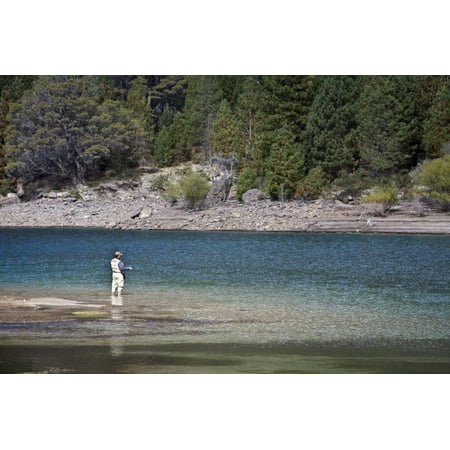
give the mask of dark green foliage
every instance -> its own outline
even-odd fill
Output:
[[[309,112],[313,101],[317,83],[315,77],[307,76],[263,76],[260,81],[260,93],[261,97],[260,106],[257,114],[260,127],[260,131],[255,148],[256,160],[265,161],[269,156],[271,152],[271,146],[277,139],[277,135],[282,127],[288,127],[291,131],[295,142],[302,143],[308,119]]]
[[[140,76],[132,80],[130,88],[127,93],[127,101],[126,106],[130,111],[132,116],[139,121],[147,132],[152,132],[152,113],[150,105],[150,96],[146,81],[144,77]]]
[[[238,132],[238,157],[242,167],[249,166],[255,168],[259,167],[260,171],[264,161],[257,154],[257,145],[262,128],[262,118],[260,113],[261,101],[261,89],[259,77],[250,76],[246,77],[242,85],[242,91],[239,96],[236,109],[236,113]]]
[[[19,100],[26,91],[32,88],[34,82],[37,77],[35,76],[0,76],[0,180],[2,180],[2,190],[5,190],[7,185],[9,189],[10,180],[6,180],[5,168],[6,162],[3,148],[5,141],[5,133],[8,122],[8,115],[11,105]]]
[[[4,196],[11,191],[11,181],[5,178],[4,179],[0,179],[0,195],[4,195]]]
[[[187,161],[191,158],[191,143],[189,140],[188,125],[186,121],[185,115],[181,113],[177,113],[171,124],[166,126],[162,127],[155,140],[153,154],[156,164],[160,167],[175,165],[176,164]]]
[[[11,123],[7,130],[5,149],[8,162],[7,169],[11,175],[31,181],[44,177],[53,179],[58,182],[79,182],[96,175],[108,168],[118,171],[137,165],[140,159],[145,156],[145,143],[143,131],[138,121],[117,101],[108,100],[99,105],[90,92],[91,86],[86,79],[66,77],[41,77],[35,85],[33,90],[24,94],[20,103],[11,110],[10,117]]]
[[[175,157],[174,152],[174,144],[173,127],[169,126],[166,126],[161,129],[156,138],[154,145],[153,155],[156,163],[159,167],[163,167],[173,165]]]
[[[338,190],[343,190],[347,195],[356,196],[362,191],[368,188],[373,184],[373,180],[371,179],[369,174],[363,169],[360,168],[350,173],[345,171],[341,171],[338,176],[331,184],[335,188]]]
[[[319,166],[310,170],[308,174],[299,184],[296,191],[295,196],[296,198],[309,199],[315,199],[319,197],[323,189],[327,182],[327,178],[325,173],[321,166]]]
[[[282,126],[274,136],[274,141],[271,147],[266,169],[267,179],[266,189],[272,199],[278,199],[282,200],[291,198],[296,191],[298,183],[304,175],[304,161],[301,152],[300,144],[296,143],[294,134],[289,126]]]
[[[11,109],[10,118],[11,123],[7,131],[5,149],[8,160],[7,170],[13,175],[31,181],[43,177],[53,177],[57,180],[80,180],[85,178],[90,166],[95,166],[96,162],[89,164],[87,160],[93,161],[102,158],[100,154],[96,155],[94,149],[99,150],[95,142],[81,144],[80,139],[88,129],[89,121],[97,112],[97,103],[85,95],[86,85],[81,79],[72,79],[66,80],[55,77],[41,77],[33,89],[24,95],[20,104]],[[86,149],[93,149],[87,158],[82,155]]]
[[[248,168],[243,169],[240,174],[237,181],[236,193],[238,201],[242,201],[242,197],[244,193],[251,189],[258,187],[259,183],[258,175],[254,169]]]
[[[158,125],[162,114],[168,109],[172,111],[174,115],[177,111],[181,111],[183,109],[186,95],[187,83],[187,78],[184,76],[162,76],[157,78],[156,82],[149,87],[149,101],[154,119]]]
[[[126,97],[125,91],[118,88],[114,85],[112,78],[108,76],[103,75],[101,76],[88,76],[82,77],[86,83],[86,94],[94,99],[97,103],[101,103],[107,99],[114,100],[123,101]]]
[[[289,126],[298,142],[302,141],[304,132],[306,128],[309,112],[314,99],[317,85],[315,77],[309,76],[264,76],[261,80],[261,91],[262,95],[261,110],[264,120],[264,130],[268,132],[275,132],[281,127],[285,125]]]
[[[127,93],[127,104],[128,108],[132,111],[133,116],[137,118],[143,122],[145,121],[148,109],[148,100],[149,90],[147,86],[145,78],[141,76],[139,76],[132,81],[129,89]]]
[[[424,122],[429,118],[430,110],[443,86],[447,81],[447,77],[443,76],[414,76],[413,79],[415,84],[416,96],[416,114],[420,122]]]
[[[356,145],[360,155],[360,166],[366,170],[369,175],[375,179],[381,177],[390,177],[395,173],[408,169],[417,163],[421,151],[420,144],[420,124],[415,114],[416,108],[416,98],[415,84],[412,77],[389,76],[376,76],[368,78],[364,85],[360,100],[357,116]]]
[[[18,176],[25,180],[47,179],[60,183],[91,179],[108,172],[116,173],[148,163],[164,166],[176,165],[186,161],[211,162],[214,157],[237,156],[239,170],[238,189],[241,194],[251,187],[265,187],[273,199],[285,199],[295,197],[314,198],[327,186],[357,192],[380,183],[405,186],[409,183],[408,173],[423,159],[442,157],[450,150],[450,86],[446,76],[222,76],[121,75],[117,76],[60,76],[56,77],[0,76],[0,179],[4,190],[14,186]]]
[[[221,100],[223,96],[222,92],[219,88],[216,77],[212,76],[193,76],[188,78],[188,86],[183,114],[185,117],[186,127],[185,129],[188,145],[199,147],[204,151],[206,157],[209,157],[212,150],[211,136],[212,134],[212,125]]]
[[[447,81],[442,87],[429,111],[429,117],[424,126],[424,143],[427,157],[432,158],[440,157],[444,155],[444,153],[450,153],[450,81]]]
[[[232,109],[236,108],[235,107],[242,88],[242,84],[247,77],[243,76],[217,76],[216,79],[218,88],[221,92],[224,99],[228,102]]]
[[[91,118],[90,123],[97,128],[96,136],[97,144],[95,144],[108,148],[109,156],[105,167],[112,169],[117,172],[121,170],[138,166],[141,161],[147,157],[147,146],[146,141],[147,135],[143,129],[141,121],[133,117],[129,109],[124,108],[118,101],[108,100],[99,106],[97,115]]]
[[[219,107],[216,117],[213,123],[212,140],[214,154],[219,156],[232,155],[237,155],[238,151],[238,128],[236,120],[232,112],[229,104],[227,100],[222,100]]]
[[[173,109],[167,104],[166,104],[162,113],[159,118],[158,123],[158,127],[161,131],[162,128],[170,126],[173,123],[175,115],[176,115],[176,111]]]
[[[357,158],[356,152],[352,140],[352,131],[356,126],[356,104],[359,94],[359,84],[354,76],[332,76],[323,78],[316,96],[312,105],[306,130],[304,144],[306,163],[309,168],[321,167],[328,179],[335,179],[341,171],[350,172],[354,169]]]

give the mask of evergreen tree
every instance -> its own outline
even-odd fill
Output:
[[[179,112],[175,116],[171,124],[169,121],[169,117],[167,115],[167,124],[161,128],[156,138],[154,148],[154,155],[155,161],[158,166],[171,166],[191,159],[191,144],[188,140],[187,126],[185,117],[183,113]],[[165,121],[162,115],[160,119]]]
[[[238,131],[237,124],[228,101],[224,99],[221,102],[215,119],[213,123],[212,142],[213,144],[214,154],[221,156],[230,155],[237,155],[237,143]]]
[[[115,86],[113,82],[112,77],[103,75],[90,75],[88,76],[84,76],[82,77],[86,85],[86,94],[97,102],[97,103],[101,103],[107,100],[112,100],[123,101],[126,96],[126,91]]]
[[[159,132],[155,140],[154,148],[153,153],[155,160],[156,164],[160,167],[165,167],[170,166],[175,163],[174,146],[173,128],[169,125],[163,127]]]
[[[270,132],[276,132],[281,127],[287,124],[291,128],[297,142],[302,142],[308,119],[309,113],[315,94],[317,86],[317,81],[315,77],[309,76],[264,76],[261,80],[262,97],[261,110],[264,117],[264,130]]]
[[[216,76],[218,87],[222,93],[223,99],[227,100],[232,110],[234,110],[236,106],[239,96],[242,90],[242,85],[246,77],[244,76],[239,76],[229,75],[223,76]]]
[[[104,169],[108,168],[113,170],[118,173],[125,169],[136,167],[148,158],[147,136],[140,120],[134,118],[132,112],[123,106],[121,102],[108,100],[97,107],[97,112],[89,121],[88,129],[93,131],[88,139],[80,139],[81,143],[93,144],[107,148],[105,164],[100,168]],[[87,154],[92,150],[86,149],[84,152]]]
[[[450,81],[447,81],[442,87],[429,111],[429,116],[424,125],[424,135],[423,139],[427,158],[437,158],[441,157],[446,153],[450,153]]]
[[[415,89],[417,93],[417,104],[416,113],[419,121],[425,121],[429,116],[429,111],[447,80],[446,76],[429,76],[415,76],[411,77],[416,87]]]
[[[158,120],[158,128],[161,129],[164,127],[170,126],[173,122],[176,114],[176,111],[167,104],[165,104],[164,109]]]
[[[257,154],[257,159],[265,161],[270,155],[272,144],[278,139],[277,135],[282,127],[289,127],[297,143],[302,143],[308,119],[310,108],[314,98],[316,87],[316,78],[311,76],[265,76],[261,78],[261,106],[258,112],[258,120],[261,125],[261,132],[259,133],[258,142],[254,152]]]
[[[242,169],[237,180],[236,187],[236,195],[238,200],[242,202],[242,197],[244,193],[253,188],[257,188],[259,184],[259,180],[256,171],[250,168],[251,167],[247,167]]]
[[[242,91],[238,99],[236,111],[238,131],[238,155],[240,162],[241,168],[249,167],[256,169],[257,167],[261,168],[263,164],[262,158],[258,158],[256,146],[261,128],[261,116],[259,112],[261,105],[261,91],[259,77],[251,76],[245,79],[242,86]]]
[[[412,77],[388,76],[374,76],[367,79],[364,85],[358,106],[357,119],[358,124],[356,132],[357,148],[361,158],[360,165],[372,178],[388,177],[409,169],[417,163],[420,153],[420,125],[416,116],[416,103],[417,95]]]
[[[331,76],[323,78],[320,87],[312,105],[305,134],[304,147],[307,168],[321,167],[328,179],[335,179],[341,171],[352,172],[357,156],[351,142],[351,131],[356,127],[355,114],[355,106],[359,93],[358,84],[354,76]]]
[[[211,157],[212,151],[212,125],[220,102],[223,96],[218,84],[215,76],[192,76],[188,78],[188,86],[185,103],[185,107],[183,111],[186,123],[186,142],[192,147],[196,147],[202,149],[206,157]]]
[[[305,199],[314,199],[318,197],[321,193],[327,181],[326,176],[321,166],[317,166],[309,171],[307,175],[302,179],[297,188],[295,195],[295,197]]]
[[[133,118],[139,122],[144,131],[145,129],[148,146],[151,146],[154,140],[154,124],[152,118],[152,113],[150,105],[150,101],[149,88],[147,87],[147,83],[144,77],[140,76],[133,80],[127,94],[127,99],[126,106],[131,112]]]
[[[187,83],[187,77],[183,76],[161,76],[150,88],[149,94],[150,104],[155,121],[159,128],[159,121],[162,114],[169,109],[175,116],[175,113],[183,110],[186,95]],[[165,126],[166,124],[160,125]]]
[[[31,89],[34,82],[37,77],[33,76],[0,76],[0,180],[5,179],[4,184],[10,186],[6,181],[5,167],[6,163],[4,151],[3,147],[5,142],[5,131],[9,122],[8,115],[11,105],[19,100],[25,91]]]
[[[10,112],[10,124],[7,129],[5,149],[8,162],[7,169],[11,175],[30,181],[43,177],[49,178],[61,183],[82,181],[108,168],[118,170],[135,165],[144,154],[145,146],[143,131],[125,108],[118,101],[108,100],[100,106],[90,93],[91,86],[85,79],[78,77],[41,77],[36,83],[32,91],[27,91],[17,105]]]
[[[296,141],[295,136],[290,127],[283,125],[274,136],[274,140],[271,146],[270,156],[267,161],[266,169],[267,179],[267,183],[266,188],[272,199],[277,199],[284,200],[292,197],[296,190],[298,183],[304,175],[304,162],[301,151],[301,146]]]
[[[129,89],[127,93],[127,108],[132,112],[132,116],[141,121],[142,124],[145,124],[148,119],[149,113],[148,115],[149,109],[148,105],[149,99],[149,90],[146,84],[145,77],[139,76],[133,80]]]

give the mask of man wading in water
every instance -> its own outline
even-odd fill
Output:
[[[122,261],[121,262],[122,253],[116,250],[115,257],[111,260],[112,278],[112,295],[115,295],[116,289],[119,296],[121,295],[124,285],[125,280],[124,271],[128,270],[132,270],[132,267],[126,267]]]

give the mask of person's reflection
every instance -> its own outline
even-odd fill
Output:
[[[123,319],[122,314],[122,309],[119,307],[123,306],[123,299],[121,294],[116,295],[111,295],[111,304],[113,307],[111,310],[111,321],[119,321]],[[112,336],[110,342],[110,352],[112,357],[116,357],[120,356],[123,352],[122,338],[119,336]]]
[[[112,306],[123,306],[123,298],[121,294],[116,295],[111,295],[111,302]]]
[[[114,338],[113,336],[110,341],[110,353],[113,358],[115,358],[121,356],[123,352],[123,345],[122,340],[120,337]]]

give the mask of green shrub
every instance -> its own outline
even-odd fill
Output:
[[[425,187],[425,194],[437,203],[440,208],[445,211],[450,210],[450,155],[445,155],[444,157],[431,160],[424,162],[415,182]]]
[[[242,202],[242,197],[244,193],[251,189],[258,187],[258,177],[256,173],[253,169],[247,167],[247,168],[243,169],[240,174],[237,181],[236,190],[236,195],[238,200]]]
[[[194,207],[198,206],[204,200],[210,189],[210,184],[205,175],[196,172],[192,172],[179,180],[179,185],[182,192],[185,200],[187,203],[188,207]]]
[[[397,188],[393,187],[376,187],[373,191],[365,195],[360,199],[364,202],[377,204],[374,212],[376,216],[377,215],[386,216],[393,206],[398,202],[398,198],[399,192]]]
[[[319,197],[323,189],[327,182],[326,176],[322,168],[323,167],[318,166],[310,170],[308,174],[299,184],[296,191],[295,196],[296,198],[311,199],[315,199]]]
[[[197,172],[190,172],[174,183],[169,183],[166,188],[166,197],[177,199],[182,199],[185,201],[188,208],[198,208],[206,197],[210,189],[210,184],[205,175]]]
[[[160,190],[164,190],[167,184],[168,179],[168,175],[164,174],[159,174],[152,180],[151,185],[152,189],[162,191]]]
[[[177,200],[181,199],[183,196],[180,188],[177,182],[167,182],[164,187],[164,191],[163,194],[166,199],[171,202],[175,202]]]
[[[347,172],[343,170],[338,173],[338,178],[334,180],[332,184],[334,189],[339,190],[345,190],[351,192],[351,196],[359,196],[360,193],[365,190],[368,189],[375,184],[375,182],[364,169],[360,168],[355,171],[351,173]],[[379,180],[376,181],[379,183]]]
[[[72,197],[73,197],[78,200],[82,199],[82,196],[79,190],[75,188],[69,191],[69,195]]]
[[[11,186],[10,180],[6,179],[0,179],[0,195],[4,195],[5,196],[10,192]]]

